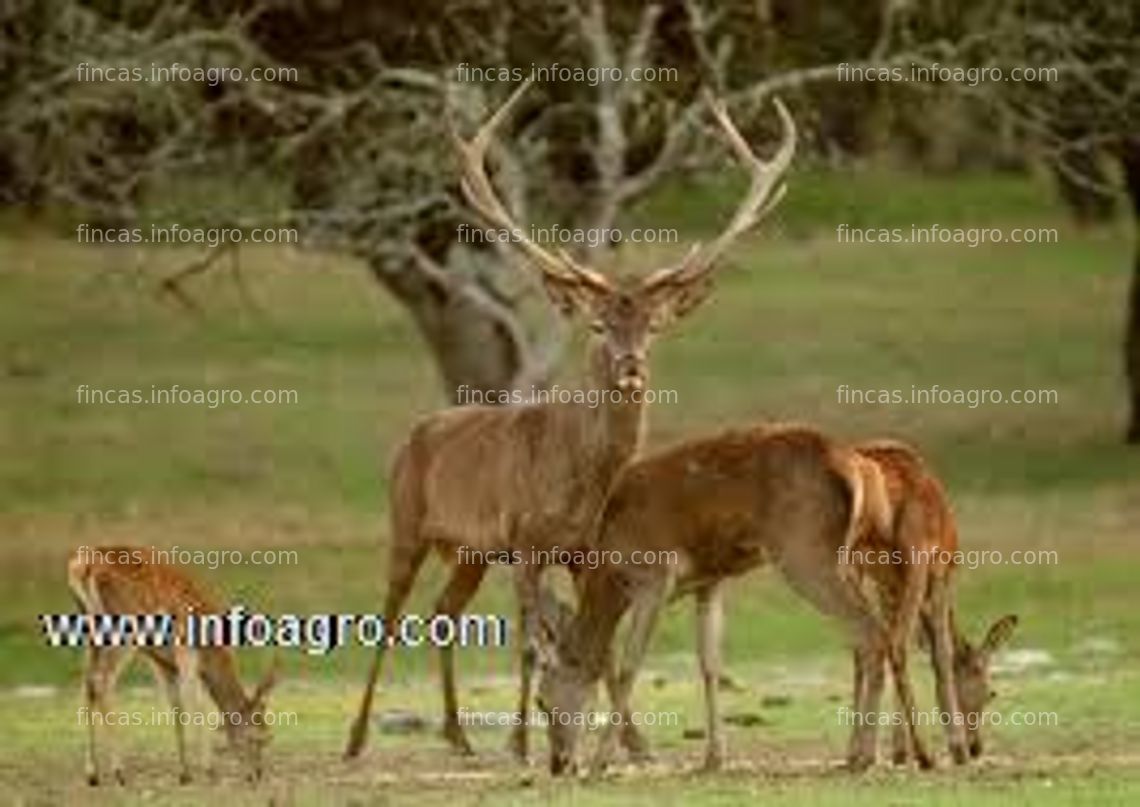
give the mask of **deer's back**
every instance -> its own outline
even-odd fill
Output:
[[[149,547],[118,545],[92,547],[75,550],[68,560],[68,576],[70,587],[86,608],[94,612],[117,614],[152,613],[167,613],[182,615],[189,612],[202,613],[216,613],[220,610],[214,598],[198,583],[181,570],[167,564],[153,561],[155,549]]]
[[[899,441],[883,440],[858,444],[854,447],[861,455],[877,463],[882,472],[892,509],[895,513],[899,527],[892,539],[896,548],[908,551],[913,547],[922,551],[956,552],[958,545],[956,524],[948,496],[940,480],[916,449],[908,444]]]
[[[835,463],[836,446],[810,427],[765,425],[756,428],[728,431],[712,437],[690,441],[632,464],[624,473],[606,508],[600,546],[621,551],[627,559],[634,550],[679,550],[684,568],[681,577],[712,577],[742,572],[763,561],[798,554],[808,545],[812,554],[832,553],[842,544],[849,517],[850,492]]]

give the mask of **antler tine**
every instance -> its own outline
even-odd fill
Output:
[[[717,121],[723,130],[736,157],[750,171],[751,179],[749,190],[726,229],[706,247],[696,245],[677,267],[657,273],[649,281],[666,282],[698,277],[711,271],[722,254],[740,235],[754,226],[777,205],[787,188],[780,181],[791,162],[796,149],[797,133],[794,121],[784,104],[775,96],[773,102],[781,121],[782,137],[780,146],[771,160],[765,161],[756,156],[729,116],[724,100],[715,96],[706,87],[704,97]]]
[[[468,203],[489,223],[497,228],[507,230],[511,238],[544,273],[563,279],[572,278],[605,288],[610,286],[601,275],[578,264],[565,250],[559,249],[554,255],[528,238],[500,200],[486,172],[486,152],[498,126],[509,114],[532,83],[529,79],[520,84],[501,107],[484,123],[470,141],[463,140],[452,127],[451,134],[461,161],[461,188]]]

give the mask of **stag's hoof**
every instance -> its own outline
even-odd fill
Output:
[[[950,754],[955,764],[960,765],[964,765],[968,763],[970,756],[964,744],[955,744],[950,746]]]
[[[849,755],[847,759],[845,767],[849,771],[853,773],[861,773],[865,771],[873,765],[875,760],[873,754],[863,753]]]
[[[924,750],[920,750],[916,752],[916,759],[919,769],[927,771],[935,769],[937,767],[935,759],[929,753]]]
[[[905,749],[895,749],[892,753],[892,763],[897,766],[904,766],[908,764],[910,757],[909,752]]]
[[[190,772],[183,770],[179,775],[178,781],[180,785],[186,785],[191,783],[192,779]]]
[[[86,780],[88,785],[92,787],[96,787],[100,785],[100,779],[97,773],[89,772],[86,776]]]

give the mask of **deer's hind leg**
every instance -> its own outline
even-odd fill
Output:
[[[858,585],[853,585],[837,564],[828,562],[826,545],[822,542],[817,546],[801,545],[801,553],[790,553],[781,559],[778,568],[790,585],[822,613],[838,618],[846,624],[854,647],[854,726],[848,747],[847,762],[850,769],[860,771],[872,765],[876,759],[877,730],[881,697],[885,682],[885,668],[888,652],[886,632],[872,604]]]
[[[956,764],[965,764],[969,759],[965,727],[961,720],[954,669],[954,641],[951,610],[953,606],[951,581],[947,572],[934,575],[930,585],[928,610],[923,616],[923,626],[928,642],[935,675],[937,696],[939,707],[944,714],[947,744],[952,758]]]
[[[894,720],[892,760],[897,764],[905,764],[912,752],[920,768],[929,769],[934,768],[934,760],[928,751],[915,725],[917,710],[908,669],[909,648],[928,587],[930,578],[928,565],[912,562],[896,567],[903,578],[902,593],[899,601],[893,605],[888,638],[888,651],[892,660],[892,671],[895,683],[895,696],[898,707],[902,712],[902,718]]]

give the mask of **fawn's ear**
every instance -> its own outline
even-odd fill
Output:
[[[280,656],[275,653],[272,660],[269,668],[257,685],[250,697],[250,702],[259,708],[264,708],[270,693],[275,687],[279,681],[280,661]]]
[[[1017,615],[1009,614],[1000,618],[991,626],[981,644],[980,651],[984,656],[989,657],[1000,647],[1008,641],[1019,621]]]

